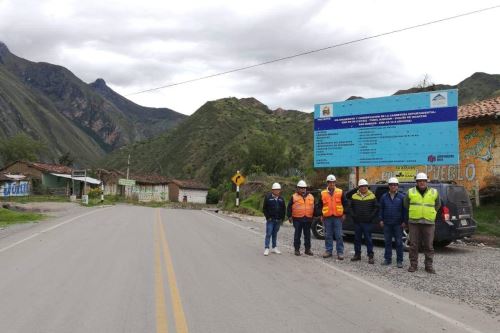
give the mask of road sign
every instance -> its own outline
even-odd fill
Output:
[[[409,94],[367,99],[361,99],[315,105],[314,118],[314,167],[331,167],[403,165],[438,165],[459,164],[457,111],[458,107],[458,90],[448,90]]]
[[[119,185],[130,186],[135,186],[136,182],[135,180],[129,179],[119,179],[118,183]]]
[[[245,177],[238,172],[231,178],[232,182],[238,186],[242,185],[245,181]]]

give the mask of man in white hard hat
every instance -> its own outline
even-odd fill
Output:
[[[418,173],[415,178],[417,183],[415,187],[409,189],[404,200],[404,205],[408,212],[408,219],[410,242],[409,256],[410,262],[409,272],[415,272],[418,267],[418,256],[419,244],[422,243],[425,259],[424,263],[425,269],[428,273],[435,274],[435,270],[433,266],[433,259],[434,253],[433,244],[435,228],[435,221],[437,213],[441,205],[438,191],[427,186],[428,176],[424,173]]]
[[[342,224],[345,219],[345,207],[347,206],[347,202],[345,195],[341,189],[336,187],[336,177],[331,174],[326,177],[327,188],[321,192],[321,197],[317,205],[317,212],[321,214],[321,220],[323,224],[325,233],[325,253],[323,254],[323,258],[332,257],[333,249],[333,235],[335,234],[337,258],[339,260],[344,260],[344,252],[343,237]]]
[[[399,180],[395,177],[391,177],[388,181],[389,191],[383,194],[380,199],[379,202],[380,209],[379,210],[380,225],[383,229],[384,233],[385,249],[383,265],[392,265],[392,240],[394,239],[396,245],[397,267],[402,269],[403,265],[403,253],[402,232],[406,219],[406,211],[403,204],[405,195],[398,191],[399,185]]]
[[[264,199],[263,210],[264,215],[266,219],[266,225],[265,248],[264,254],[265,256],[269,255],[270,250],[269,248],[271,237],[272,239],[272,252],[279,254],[281,253],[277,247],[277,235],[281,225],[285,217],[285,201],[281,195],[281,185],[277,183],[272,184],[271,193],[267,194]]]
[[[368,264],[374,264],[374,257],[372,237],[373,224],[378,221],[378,203],[375,196],[368,188],[368,182],[364,179],[360,179],[358,183],[358,191],[352,195],[350,206],[350,211],[355,227],[355,243],[354,241],[355,254],[351,259],[351,261],[357,261],[361,260],[361,248],[362,238],[364,237],[367,250],[368,260]]]
[[[296,193],[293,194],[289,202],[287,209],[287,215],[290,223],[292,223],[295,229],[294,238],[294,243],[295,255],[300,256],[301,236],[303,232],[304,238],[305,255],[313,255],[311,248],[311,228],[314,212],[314,198],[311,193],[307,193],[307,185],[304,180],[300,180],[297,185]]]

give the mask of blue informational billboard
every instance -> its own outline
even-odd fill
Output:
[[[459,148],[457,115],[458,103],[458,90],[449,90],[400,95],[377,98],[349,100],[351,101],[316,104],[314,114],[314,166],[318,168],[325,167],[402,165],[446,165],[459,163]]]

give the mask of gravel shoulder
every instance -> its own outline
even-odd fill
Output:
[[[67,216],[79,215],[77,214],[88,210],[89,209],[76,203],[68,202],[33,202],[29,203],[7,202],[2,202],[2,205],[8,205],[10,209],[27,212],[32,212],[45,214],[46,218],[37,222],[32,222],[16,224],[13,224],[6,227],[0,228],[0,239],[31,228],[50,221]]]
[[[403,269],[398,269],[395,265],[388,267],[382,265],[384,249],[382,242],[375,242],[375,265],[367,264],[366,247],[362,247],[362,261],[352,263],[349,259],[354,253],[354,245],[350,239],[344,239],[344,243],[346,260],[340,261],[334,258],[325,259],[330,263],[346,271],[351,272],[366,278],[379,281],[396,289],[410,288],[417,291],[446,297],[481,310],[500,321],[500,249],[487,246],[479,246],[462,242],[452,244],[447,247],[435,249],[434,263],[437,274],[431,275],[424,271],[424,254],[419,254],[419,270],[414,273],[407,272],[409,265],[408,254],[405,253]],[[262,232],[262,243],[265,235],[264,218],[224,212],[219,212],[238,220],[247,227]],[[278,234],[278,246],[286,247],[290,249],[283,251],[284,255],[293,255],[291,249],[293,242],[293,228],[288,222],[284,222]],[[322,260],[321,255],[324,251],[324,241],[315,239],[312,235],[312,250],[317,258]],[[395,264],[395,250],[393,254]]]

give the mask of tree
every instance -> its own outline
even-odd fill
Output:
[[[35,140],[23,133],[19,133],[13,137],[2,141],[0,141],[0,156],[4,164],[12,163],[18,160],[35,161],[38,159],[38,155],[46,149],[46,145],[43,143]]]
[[[248,151],[245,160],[245,169],[250,171],[272,173],[278,173],[284,170],[287,161],[285,153],[286,149],[286,141],[281,137],[275,134],[264,134],[253,137],[248,144]]]
[[[72,156],[70,152],[67,152],[61,156],[58,160],[58,163],[62,165],[69,166],[69,167],[73,166],[74,161],[74,157]]]

